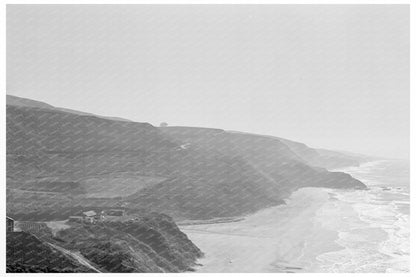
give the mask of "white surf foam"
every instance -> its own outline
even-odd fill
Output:
[[[323,207],[324,211],[321,211],[321,216],[332,211],[337,211],[338,217],[343,219],[343,224],[334,224],[333,229],[338,229],[339,233],[337,243],[344,248],[343,250],[326,253],[317,257],[321,270],[325,272],[409,272],[409,216],[403,213],[403,209],[400,209],[400,205],[405,205],[409,203],[402,189],[388,188],[383,182],[383,170],[388,171],[390,164],[385,161],[369,163],[359,168],[349,168],[342,170],[351,174],[368,185],[370,189],[365,191],[347,191],[335,190],[331,192],[338,202],[331,203],[332,207]],[[378,173],[371,177],[373,171]],[[345,207],[350,207],[354,212],[349,210]]]

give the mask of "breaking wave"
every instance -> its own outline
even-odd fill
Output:
[[[344,249],[322,254],[317,257],[320,269],[324,272],[409,272],[409,208],[410,204],[408,176],[408,166],[405,162],[391,161],[379,161],[366,164],[356,168],[347,168],[342,170],[367,184],[370,190],[362,191],[350,191],[328,190],[334,200],[322,207],[319,212],[317,220],[327,228],[338,231],[338,238],[337,243]],[[334,220],[334,213],[336,213],[338,220]]]

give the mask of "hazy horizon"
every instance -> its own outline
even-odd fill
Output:
[[[145,5],[7,5],[7,94],[45,102],[52,105],[102,115],[121,117],[158,126],[161,121],[174,125],[207,127],[277,136],[301,142],[313,147],[347,151],[371,155],[396,158],[409,158],[409,5],[229,5],[193,6]]]

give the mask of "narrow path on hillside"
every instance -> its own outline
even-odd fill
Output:
[[[56,245],[49,242],[45,242],[49,245],[55,249],[63,253],[72,257],[78,261],[81,264],[95,271],[95,272],[102,273],[102,271],[101,271],[92,265],[91,264],[87,259],[82,256],[82,255],[75,252],[70,251],[66,249]]]

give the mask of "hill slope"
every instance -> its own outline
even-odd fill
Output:
[[[53,233],[45,223],[24,222],[19,224],[24,232],[7,233],[7,260],[8,272],[113,272],[117,273],[124,272],[178,272],[191,271],[197,259],[202,257],[202,253],[175,224],[171,218],[165,215],[154,213],[142,213],[133,220],[126,221],[100,222],[93,224],[68,222],[66,227]]]
[[[6,240],[7,251],[6,252],[7,272],[90,272],[88,269],[55,250],[31,234],[24,232],[16,232],[14,233],[7,233]]]
[[[37,103],[36,107],[10,103],[7,107],[7,171],[8,213],[15,216],[31,213],[49,215],[48,211],[66,209],[76,206],[87,207],[95,206],[106,207],[121,206],[132,209],[148,209],[166,213],[178,219],[204,219],[247,214],[263,208],[279,204],[295,189],[306,186],[322,186],[336,188],[365,188],[364,184],[343,173],[332,173],[322,168],[311,166],[306,156],[280,140],[275,138],[250,134],[232,133],[216,129],[178,127],[156,128],[146,123],[127,122],[65,112]],[[54,213],[58,218],[63,213]]]
[[[195,148],[206,153],[206,154],[219,152],[229,157],[241,157],[250,165],[263,175],[277,183],[281,186],[282,190],[290,192],[297,188],[307,186],[318,186],[336,188],[364,188],[362,183],[343,173],[333,173],[321,168],[310,165],[305,154],[293,151],[291,146],[288,145],[280,139],[272,137],[243,133],[230,132],[215,130],[215,134],[209,132],[209,129],[192,128],[186,127],[165,127],[160,130],[174,139],[186,142],[189,149]]]
[[[136,221],[122,222],[105,222],[92,225],[90,224],[73,224],[71,228],[59,231],[55,236],[60,245],[73,251],[77,251],[82,255],[89,260],[104,272],[177,272],[190,271],[195,264],[196,259],[202,257],[202,252],[189,240],[185,234],[181,232],[171,218],[164,215],[152,213],[141,217]]]
[[[285,144],[295,153],[307,162],[311,166],[323,167],[327,169],[333,169],[351,166],[358,166],[362,163],[371,160],[371,158],[357,155],[349,154],[323,149],[313,149],[302,143],[280,138],[276,138]]]
[[[125,121],[130,122],[132,121],[126,119],[117,117],[113,117],[101,116],[90,113],[83,112],[75,110],[65,108],[55,107],[46,103],[30,99],[15,96],[11,95],[7,95],[6,97],[6,101],[7,105],[16,106],[41,108],[70,113],[81,115],[87,115],[107,119],[119,121]]]

